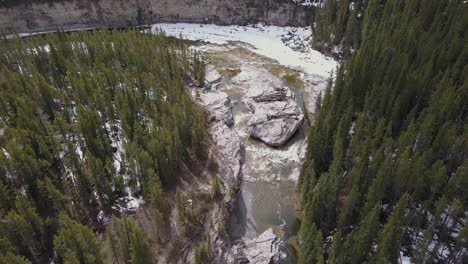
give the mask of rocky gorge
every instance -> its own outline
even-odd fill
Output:
[[[248,217],[245,204],[243,197],[241,185],[246,172],[245,167],[245,139],[240,137],[234,127],[233,110],[233,106],[228,94],[217,89],[222,79],[222,77],[214,67],[210,64],[207,68],[207,82],[204,88],[208,88],[201,92],[194,90],[193,95],[201,104],[205,106],[210,113],[211,127],[211,132],[214,143],[219,150],[226,164],[239,184],[232,201],[231,214],[227,222],[229,235],[233,245],[227,252],[222,252],[222,256],[217,256],[219,263],[267,263],[278,262],[281,257],[279,248],[281,241],[274,232],[272,228],[268,228],[267,230],[257,237],[251,238],[245,236],[248,226],[247,221],[251,221]],[[278,139],[271,136],[272,139],[277,140]]]
[[[219,178],[222,196],[205,210],[200,224],[192,238],[186,237],[183,228],[177,224],[177,208],[171,212],[170,236],[158,253],[158,263],[194,263],[196,247],[206,242],[210,245],[212,263],[294,263],[294,255],[288,247],[288,239],[295,235],[298,224],[295,189],[307,143],[307,130],[316,100],[326,86],[326,74],[335,66],[334,61],[316,54],[309,59],[309,49],[310,28],[287,27],[287,34],[277,35],[281,28],[276,26],[270,30],[255,26],[266,38],[257,43],[249,42],[250,36],[239,39],[235,36],[224,43],[211,44],[207,41],[195,42],[193,48],[201,51],[207,63],[205,85],[193,84],[188,87],[193,99],[207,110],[212,143],[211,156],[220,167],[215,176]],[[88,4],[81,0],[51,0],[32,3],[25,1],[5,1],[0,4],[0,21],[2,29],[23,32],[43,32],[61,27],[67,30],[106,27],[124,27],[153,22],[187,22],[214,23],[222,25],[257,23],[261,22],[281,26],[305,26],[307,7],[292,1],[270,0],[266,1],[156,0],[126,1],[101,0]],[[178,187],[183,194],[186,205],[192,205],[191,194],[196,193],[203,197],[212,193],[211,177],[205,168],[200,179],[182,181]],[[135,217],[140,225],[150,226],[152,221],[147,215],[146,208],[135,208]],[[271,47],[271,51],[280,54],[286,50],[283,59],[263,53],[261,42],[278,45]],[[252,27],[223,27],[230,34],[248,32]],[[160,28],[170,36],[181,37],[162,25],[157,23],[153,28]],[[270,36],[282,39],[279,43],[268,43]],[[209,28],[206,24],[196,24],[195,28]],[[304,67],[298,67],[295,63],[298,57]],[[210,36],[221,36],[215,32],[209,32]],[[146,232],[153,232],[151,226]],[[295,41],[287,43],[288,38]]]
[[[192,89],[192,96],[209,111],[212,139],[239,184],[230,204],[231,213],[226,223],[229,240],[228,250],[217,256],[219,263],[294,263],[294,255],[288,247],[288,239],[295,234],[294,228],[297,224],[296,214],[295,187],[300,165],[305,153],[306,139],[305,132],[313,109],[309,109],[326,85],[325,78],[298,69],[294,70],[279,64],[274,60],[259,55],[245,48],[246,43],[236,43],[217,45],[205,43],[194,47],[202,51],[208,63],[206,70],[206,82],[203,88]]]

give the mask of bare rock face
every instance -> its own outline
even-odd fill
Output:
[[[190,91],[194,99],[204,106],[210,114],[210,132],[214,145],[213,152],[221,171],[218,174],[220,180],[220,184],[224,190],[223,203],[214,203],[211,212],[210,221],[206,221],[204,230],[212,243],[212,249],[213,263],[226,263],[226,259],[230,257],[229,245],[219,229],[225,223],[225,210],[230,211],[238,199],[238,191],[240,187],[244,172],[245,148],[243,140],[232,127],[234,123],[232,108],[232,104],[227,94],[218,90],[204,89],[197,86],[192,86]],[[210,84],[217,83],[221,80],[221,76],[212,68],[206,72],[207,76],[205,78]],[[181,259],[180,263],[191,263],[194,257],[192,249],[190,257]],[[231,190],[233,186],[237,186],[234,192]],[[210,77],[210,71],[212,72]]]
[[[222,79],[222,77],[212,64],[208,64],[206,68],[205,83],[205,89],[212,90],[216,90],[218,86]]]
[[[291,91],[285,87],[274,87],[276,88],[261,91],[261,93],[250,97],[248,101],[248,104],[254,115],[250,120],[248,124],[250,128],[250,135],[255,138],[259,139],[268,145],[274,147],[279,147],[285,144],[296,132],[300,126],[304,118],[301,108],[298,105]]]
[[[245,156],[245,152],[244,143],[235,131],[224,124],[220,124],[218,123],[212,127],[212,136],[215,143],[219,148],[228,166],[232,171],[233,174],[236,179],[241,180],[243,175],[243,168]]]
[[[226,93],[215,89],[213,90],[208,90],[197,87],[192,87],[191,93],[195,100],[199,101],[208,111],[210,115],[210,133],[217,150],[218,150],[222,157],[225,167],[229,168],[234,178],[239,184],[242,177],[245,155],[245,148],[244,143],[238,134],[232,127],[234,123],[232,102]],[[205,80],[209,85],[217,84],[221,81],[222,77],[212,65],[208,65],[205,74]]]
[[[219,122],[219,121],[223,122],[226,126],[231,127],[234,123],[233,115],[232,110],[232,105],[231,101],[226,93],[222,92],[205,92],[200,94],[200,100],[203,105],[206,106],[210,113],[211,117],[211,121]]]
[[[252,263],[265,264],[275,263],[280,259],[279,252],[279,243],[278,245],[279,240],[273,232],[272,228],[269,228],[263,233],[258,237],[251,241],[247,240],[246,245],[245,252],[247,257]]]
[[[268,228],[264,233],[254,239],[244,239],[242,244],[235,245],[232,249],[234,251],[232,255],[233,256],[229,263],[262,264],[276,264],[280,262],[281,258],[281,254],[280,249],[282,242],[273,232],[272,228]]]
[[[162,22],[209,23],[224,25],[233,24],[264,23],[282,26],[306,26],[307,22],[306,15],[306,7],[293,1],[263,0],[142,0],[59,0],[37,1],[13,0],[2,0],[0,4],[0,30],[14,29],[18,32],[32,32],[62,29],[66,30],[83,28],[106,27],[124,27]]]
[[[234,177],[239,180],[242,178],[245,150],[243,142],[237,133],[231,128],[234,123],[231,100],[225,92],[217,91],[201,91],[198,98],[200,103],[209,111],[211,118],[210,123],[211,123],[210,127],[211,135],[215,144],[223,157],[223,159],[226,164],[231,170]]]
[[[248,124],[250,136],[258,139],[272,147],[279,147],[284,145],[296,132],[300,126],[304,118],[304,114],[295,97],[289,88],[284,87],[281,79],[264,69],[250,66],[243,66],[240,73],[232,79],[232,84],[242,90],[246,98],[244,101],[250,109],[253,115]]]

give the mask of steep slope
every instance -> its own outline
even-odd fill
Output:
[[[176,260],[192,259],[192,245],[211,240],[218,249],[223,243],[222,229],[227,208],[238,178],[228,171],[228,167],[217,168],[217,164],[224,162],[210,145],[205,119],[205,111],[191,99],[186,89],[187,85],[202,86],[204,77],[204,65],[197,54],[192,52],[180,41],[134,31],[99,31],[71,34],[59,33],[25,39],[2,39],[0,46],[0,217],[0,263],[48,263],[53,260],[57,263],[100,263],[117,258],[121,264],[137,257],[145,263],[154,263],[156,252],[165,250],[166,241],[183,241],[188,239],[192,242],[176,255]],[[110,215],[136,214],[140,228],[127,218],[110,220]],[[96,237],[94,233],[103,234],[109,224],[105,237]]]
[[[317,105],[318,113],[310,134],[307,159],[302,169],[300,185],[304,210],[304,217],[301,229],[301,263],[323,263],[326,259],[331,263],[399,263],[410,260],[415,263],[467,263],[467,234],[468,142],[467,128],[468,108],[468,74],[467,69],[468,4],[464,1],[424,1],[420,0],[400,1],[370,0],[364,17],[360,48],[337,73],[333,88],[331,83],[322,101]]]
[[[158,22],[188,22],[226,24],[240,24],[264,22],[269,24],[282,25],[306,25],[306,13],[307,7],[288,0],[178,0],[100,0],[96,1],[80,0],[25,1],[8,0],[0,2],[0,29],[14,29],[18,32],[24,32],[54,30],[60,27],[67,29],[73,29],[93,27],[125,27]]]

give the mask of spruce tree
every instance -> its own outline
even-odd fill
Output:
[[[60,214],[60,228],[54,238],[54,249],[57,254],[57,261],[68,263],[104,263],[104,258],[100,251],[100,244],[94,233],[87,227],[73,220],[65,214]]]
[[[402,241],[403,231],[406,225],[405,214],[406,208],[408,204],[408,195],[406,194],[401,197],[399,201],[396,205],[386,224],[385,224],[378,242],[378,248],[375,257],[375,263],[395,263],[399,259],[400,253],[400,248]]]
[[[111,259],[115,260],[116,263],[149,264],[156,263],[156,262],[148,237],[136,224],[132,219],[125,215],[121,219],[114,217],[112,219],[112,223],[107,230],[107,242],[110,248],[108,253]]]

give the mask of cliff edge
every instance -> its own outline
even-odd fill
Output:
[[[34,32],[54,30],[58,28],[69,30],[87,28],[114,27],[124,27],[161,22],[212,23],[221,25],[236,24],[263,23],[281,26],[305,26],[307,22],[307,7],[290,0],[92,0],[2,0],[0,4],[0,30],[11,32]]]

